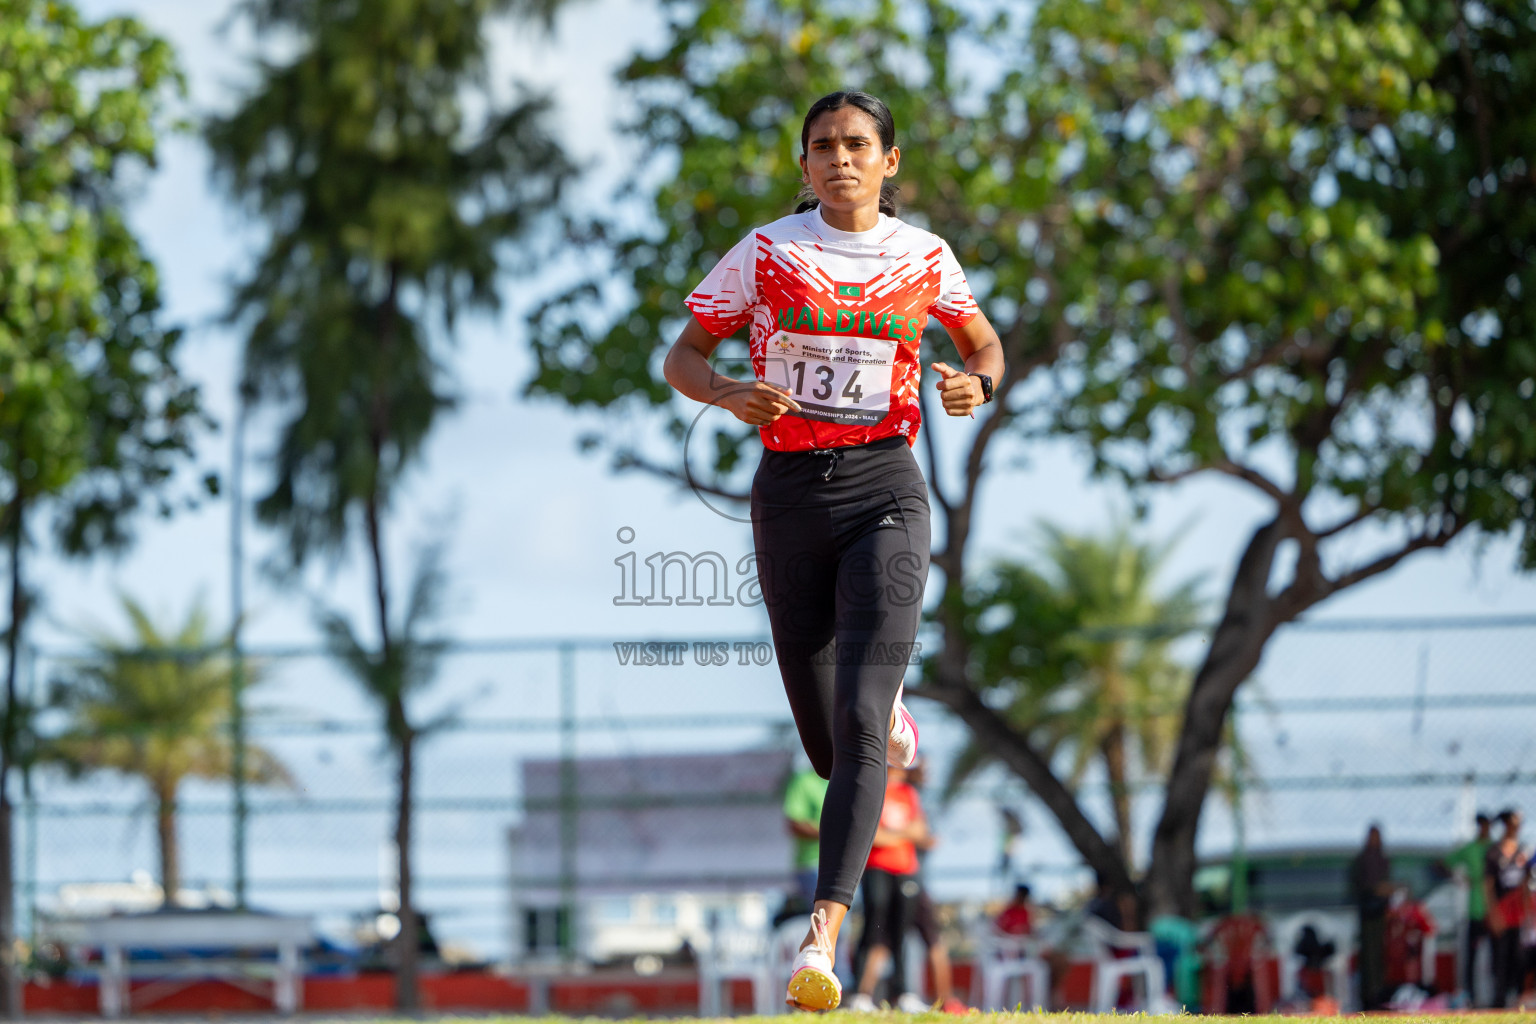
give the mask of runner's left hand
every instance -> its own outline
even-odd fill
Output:
[[[941,378],[936,384],[946,413],[951,416],[973,416],[973,409],[984,402],[980,381],[965,372],[955,370],[942,362],[931,363],[931,368],[940,374]]]

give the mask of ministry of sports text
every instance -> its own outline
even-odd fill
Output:
[[[691,652],[691,661],[700,666],[765,666],[774,663],[773,645],[765,641],[620,641],[613,644],[618,662],[622,666],[650,667],[663,666],[683,666]],[[906,643],[852,643],[830,644],[812,658],[817,664],[918,665],[921,659],[921,642]]]

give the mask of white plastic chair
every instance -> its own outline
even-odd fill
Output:
[[[728,999],[722,999],[724,986],[735,980],[747,980],[752,984],[754,1012],[760,1016],[780,1011],[783,985],[776,983],[776,971],[768,934],[754,930],[718,930],[710,936],[709,947],[698,956],[700,1016],[713,1017],[722,1016]]]
[[[1039,941],[1026,936],[1004,935],[988,927],[976,936],[976,951],[971,994],[971,1003],[983,1011],[1008,1010],[1020,1005],[1025,1010],[1045,1010],[1049,999],[1049,967],[1040,954],[1041,946]],[[1016,1001],[1010,994],[1018,982],[1019,997]]]
[[[1353,1001],[1350,983],[1349,958],[1355,943],[1357,925],[1354,915],[1319,912],[1302,912],[1274,921],[1271,930],[1275,937],[1274,946],[1279,962],[1279,989],[1282,1002],[1293,1002],[1298,996],[1298,973],[1304,963],[1293,950],[1304,926],[1311,925],[1322,942],[1334,942],[1335,952],[1322,966],[1328,977],[1332,996],[1346,1013],[1352,1009]]]
[[[1091,1012],[1107,1013],[1116,1011],[1121,984],[1124,980],[1141,978],[1144,990],[1139,1007],[1146,1012],[1158,1013],[1167,1010],[1166,973],[1161,958],[1156,954],[1155,942],[1151,934],[1123,932],[1097,917],[1090,915],[1084,919],[1084,933],[1093,944],[1094,962]],[[1134,951],[1130,957],[1117,957],[1116,952]]]

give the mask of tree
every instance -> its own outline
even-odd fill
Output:
[[[446,581],[441,565],[441,548],[429,547],[419,559],[401,619],[392,625],[390,647],[371,649],[346,616],[332,609],[322,612],[320,622],[329,650],[363,692],[377,705],[384,723],[386,738],[400,766],[396,840],[408,842],[412,832],[414,758],[418,743],[447,721],[421,723],[410,712],[411,699],[426,690],[436,677],[445,641],[423,635],[425,630],[440,618]],[[408,939],[403,928],[397,937],[398,963],[415,953],[415,938]],[[410,891],[404,871],[410,860],[402,858],[399,913],[403,921]]]
[[[642,103],[636,133],[653,154],[679,161],[657,191],[647,232],[601,235],[622,290],[587,285],[541,311],[534,390],[593,407],[653,410],[680,440],[689,431],[651,367],[682,311],[682,294],[749,223],[787,212],[798,111],[827,87],[859,84],[884,94],[896,112],[911,214],[950,240],[1005,343],[1010,373],[978,420],[957,484],[936,467],[931,429],[924,432],[933,503],[945,526],[932,562],[944,577],[936,614],[939,638],[921,694],[942,702],[1042,799],[1087,862],[1117,886],[1131,885],[1129,867],[1089,820],[1047,756],[984,700],[963,597],[981,477],[1004,439],[1053,434],[1081,441],[1097,472],[1138,491],[1204,474],[1220,476],[1270,506],[1239,558],[1184,711],[1146,877],[1149,911],[1194,913],[1195,838],[1234,698],[1276,630],[1327,599],[1469,531],[1523,533],[1525,562],[1536,562],[1532,338],[1533,267],[1532,82],[1536,13],[1515,0],[1444,5],[1393,0],[1323,6],[1301,0],[1082,3],[1054,0],[980,26],[940,2],[851,5],[836,16],[785,1],[760,5],[676,4],[671,47],[625,72]],[[745,432],[726,424],[703,449],[715,476],[623,446],[617,460],[729,495]]]
[[[39,523],[53,526],[61,552],[79,557],[130,543],[132,514],[150,500],[165,515],[177,504],[165,490],[203,420],[196,390],[182,379],[175,364],[181,333],[162,327],[157,273],[126,222],[124,184],[134,167],[152,167],[169,104],[182,90],[171,48],[130,17],[87,23],[69,3],[7,0],[0,9],[0,212],[0,486],[5,494],[0,514],[9,575],[4,714],[0,721],[0,1016],[14,1016],[12,805],[7,781],[25,739],[16,686],[22,638],[37,595],[27,584],[26,562]]]
[[[133,632],[126,641],[104,632],[93,637],[91,653],[58,681],[52,703],[67,714],[69,725],[45,743],[45,756],[75,773],[108,769],[143,780],[155,804],[161,887],[166,904],[174,905],[182,881],[176,823],[177,793],[186,777],[229,780],[235,775],[229,725],[233,695],[229,658],[216,650],[217,638],[210,635],[207,609],[198,602],[179,625],[157,624],[140,603],[125,595],[120,600]],[[290,774],[275,756],[259,747],[246,747],[245,778],[255,784],[293,784]],[[260,681],[247,670],[247,686]]]
[[[1070,127],[1082,154],[1079,255],[1094,282],[1068,309],[1077,341],[1057,364],[1064,387],[1055,427],[1090,443],[1097,467],[1140,488],[1207,473],[1225,476],[1265,500],[1272,510],[1244,549],[1189,697],[1147,872],[1146,897],[1153,912],[1194,910],[1195,835],[1236,690],[1251,675],[1275,630],[1328,598],[1475,528],[1491,534],[1527,527],[1533,514],[1530,405],[1518,397],[1536,362],[1531,340],[1531,180],[1524,160],[1536,121],[1519,96],[1530,92],[1532,66],[1508,58],[1536,43],[1536,16],[1526,4],[1318,6],[1283,0],[1262,5],[1044,5],[1033,29],[1042,75],[1027,89],[1072,94],[1080,108]],[[1045,67],[1047,51],[1070,55]]]
[[[1132,826],[1133,777],[1158,777],[1166,771],[1178,729],[1178,712],[1189,686],[1191,672],[1172,657],[1172,643],[1198,624],[1202,607],[1195,578],[1164,589],[1157,579],[1178,541],[1150,544],[1139,541],[1129,522],[1118,521],[1105,536],[1077,535],[1048,524],[1040,528],[1039,567],[1002,559],[965,588],[967,632],[978,679],[984,680],[988,702],[1054,763],[1070,757],[1066,782],[1075,793],[1091,765],[1098,765],[1107,780],[1117,851],[1127,865],[1135,865]],[[952,789],[994,758],[991,750],[972,739],[960,753],[947,786]]]
[[[556,200],[572,167],[544,126],[547,102],[525,95],[508,107],[498,107],[486,78],[485,21],[494,14],[549,20],[557,4],[486,0],[407,0],[383,5],[355,0],[251,0],[242,9],[258,31],[280,41],[281,55],[257,65],[257,83],[237,110],[209,121],[206,131],[220,181],[266,224],[270,236],[253,270],[235,292],[230,317],[247,326],[244,385],[250,396],[280,409],[284,421],[273,455],[274,483],[257,504],[258,518],[284,532],[283,566],[297,572],[316,551],[339,557],[359,533],[367,555],[377,664],[401,664],[386,563],[386,517],[437,416],[452,406],[442,347],[462,309],[495,309],[499,271],[516,263],[511,247]],[[409,802],[415,729],[390,720],[400,766],[395,834],[400,860],[402,961],[397,976],[397,1006],[417,1007],[417,917],[411,898]],[[409,712],[403,697],[391,714]]]

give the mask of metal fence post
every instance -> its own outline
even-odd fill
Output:
[[[231,612],[231,664],[230,679],[233,804],[232,851],[235,903],[239,909],[247,906],[247,834],[248,798],[246,782],[246,728],[243,704],[243,691],[245,687],[245,667],[241,636],[243,613],[243,479],[244,439],[248,403],[243,386],[237,388],[237,411],[232,443],[230,494],[231,504],[230,558]]]
[[[35,949],[37,938],[38,844],[38,802],[32,780],[32,764],[23,772],[24,796],[24,815],[27,833],[23,866],[25,881],[21,888],[27,920],[26,933]],[[36,677],[37,649],[29,645],[25,656],[27,706],[35,712],[38,706]],[[36,742],[36,718],[32,722],[32,743]]]
[[[564,643],[560,649],[561,681],[561,713],[560,722],[561,744],[560,779],[560,871],[561,909],[556,921],[557,933],[561,927],[563,916],[563,933],[557,935],[557,942],[566,959],[574,958],[577,946],[576,925],[576,878],[578,785],[576,759],[576,702],[575,649],[572,643]]]

